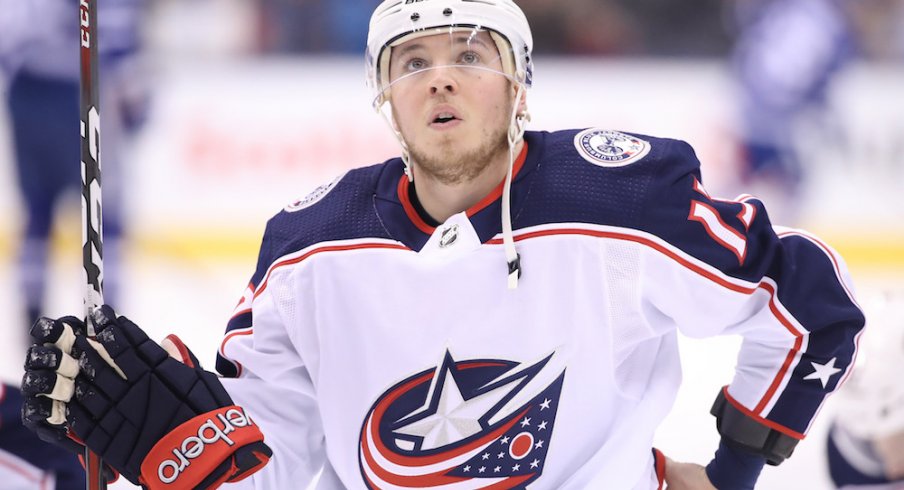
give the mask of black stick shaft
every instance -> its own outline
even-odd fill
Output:
[[[79,14],[80,28],[80,116],[82,187],[82,251],[86,285],[84,301],[86,324],[90,335],[95,335],[89,312],[95,307],[103,304],[103,262],[101,178],[100,123],[97,17],[97,0],[80,0]],[[86,449],[85,460],[88,490],[105,490],[107,486],[102,470],[103,464],[99,456]]]

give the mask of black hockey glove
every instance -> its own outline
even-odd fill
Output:
[[[241,480],[259,469],[270,460],[271,452],[263,441],[263,435],[241,407],[235,406],[216,375],[201,369],[193,355],[173,335],[167,339],[186,363],[173,359],[161,346],[150,340],[140,328],[125,317],[117,317],[110,306],[102,306],[92,314],[98,333],[93,340],[78,332],[85,330],[80,324],[72,328],[75,333],[70,356],[78,360],[79,371],[67,409],[66,422],[72,432],[130,481],[150,489],[171,488],[217,488],[221,483]],[[43,394],[53,394],[53,387],[45,384]]]
[[[78,373],[78,363],[69,354],[76,335],[75,328],[82,328],[82,322],[74,317],[66,317],[55,321],[47,318],[42,318],[36,321],[30,333],[37,343],[30,348],[26,356],[25,367],[26,371],[21,386],[23,394],[22,419],[23,425],[34,432],[44,441],[62,447],[77,456],[84,466],[85,447],[82,441],[69,431],[66,422],[66,413],[67,405],[74,391],[74,380]],[[104,465],[104,475],[107,482],[111,483],[118,478],[118,472],[108,465]]]

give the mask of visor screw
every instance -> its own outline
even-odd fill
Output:
[[[451,8],[446,8],[443,12],[444,15],[447,16],[451,16],[453,12]]]
[[[410,17],[412,21],[418,21],[420,18],[420,14],[416,12],[415,12]]]

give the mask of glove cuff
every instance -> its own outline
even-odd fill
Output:
[[[263,442],[263,434],[241,407],[233,405],[217,409],[197,416],[176,427],[154,445],[141,464],[140,473],[140,481],[148,490],[155,490],[177,488],[194,488],[204,480],[222,482],[229,479],[231,475],[213,475],[219,472],[225,472],[233,466],[221,464],[232,458],[235,452],[246,445]]]

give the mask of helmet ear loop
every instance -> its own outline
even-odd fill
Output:
[[[405,169],[405,173],[410,183],[414,180],[412,167],[410,161],[410,151],[392,115],[392,110],[385,111],[384,108],[387,104],[391,107],[392,104],[390,99],[389,90],[387,90],[374,102],[374,107],[376,111],[380,116],[396,139],[402,149],[401,156]]]
[[[502,65],[502,71],[513,84],[515,91],[512,117],[508,135],[510,147],[513,148],[513,146],[523,135],[526,127],[526,123],[530,120],[530,116],[525,106],[525,111],[520,110],[526,91],[526,74],[523,70],[517,69],[515,58],[514,48],[511,44],[505,37],[493,30],[489,30],[489,33],[494,42],[499,53],[499,58]]]
[[[516,81],[515,83],[516,87],[513,105],[513,111],[511,116],[508,134],[509,146],[513,149],[515,144],[522,138],[525,132],[527,124],[531,120],[531,116],[527,107],[525,98],[526,92],[524,84]]]
[[[381,91],[374,103],[374,108],[380,115],[398,142],[402,150],[401,156],[409,182],[414,182],[413,171],[410,160],[410,151],[392,115],[392,110],[384,111],[383,108],[388,104],[392,108],[391,95],[391,83],[389,77],[389,67],[391,56],[391,48],[382,50],[378,58],[377,63],[380,87],[387,87]]]

